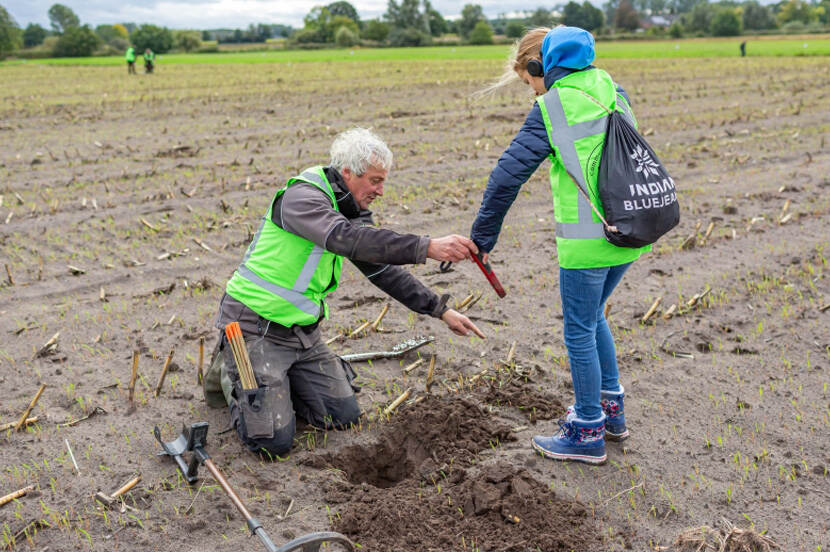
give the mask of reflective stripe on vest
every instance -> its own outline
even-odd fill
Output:
[[[257,231],[237,270],[239,275],[253,284],[285,300],[303,312],[312,316],[318,316],[322,307],[302,294],[308,289],[312,279],[323,256],[325,249],[315,244],[305,262],[297,279],[291,289],[286,288],[267,281],[249,269],[246,265],[256,247],[267,220],[267,213]],[[324,190],[331,189],[318,173],[312,170],[305,170],[297,179],[314,183]],[[329,194],[330,199],[335,202],[333,195]]]
[[[259,276],[243,265],[239,267],[237,271],[239,275],[253,284],[258,286],[284,299],[305,313],[314,316],[318,316],[320,312],[320,305],[296,291],[287,289],[267,281]]]
[[[325,251],[325,249],[315,244],[306,261],[297,280],[292,289],[297,292],[302,293],[306,291]],[[323,189],[329,188],[319,174],[315,171],[307,169],[300,174],[299,179],[305,180],[316,184]],[[336,201],[332,196],[331,198],[333,203]]]
[[[579,184],[584,190],[588,190],[581,165],[576,151],[575,142],[580,139],[595,135],[604,133],[607,126],[608,114],[597,119],[569,125],[563,107],[558,88],[552,88],[542,98],[552,127],[551,138],[554,144],[559,151],[560,160],[568,172],[577,179]],[[557,237],[569,239],[591,239],[604,238],[604,231],[602,222],[593,222],[593,215],[591,206],[582,194],[577,194],[578,218],[578,223],[556,223],[556,233]]]
[[[552,138],[555,146],[559,149],[561,160],[567,171],[576,178],[584,190],[588,189],[575,147],[575,142],[580,139],[606,132],[608,115],[592,120],[568,125],[558,88],[553,88],[542,97],[553,129]],[[556,223],[556,235],[561,238],[572,239],[589,239],[604,238],[604,232],[602,223],[593,221],[592,208],[588,202],[582,194],[578,194],[577,200],[579,223]],[[624,115],[633,126],[635,121],[629,106],[620,93],[615,92],[619,100],[617,104],[622,106]]]

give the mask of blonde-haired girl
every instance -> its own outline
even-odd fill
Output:
[[[595,57],[593,36],[583,29],[561,26],[553,29],[531,29],[515,46],[505,73],[488,91],[518,78],[532,89],[538,98],[524,124],[491,173],[471,235],[479,250],[489,255],[496,243],[504,217],[522,186],[547,157],[552,161],[550,176],[554,202],[557,250],[560,268],[560,291],[564,320],[564,338],[569,356],[575,400],[554,436],[533,436],[532,447],[547,457],[598,464],[606,461],[605,440],[622,440],[628,437],[623,408],[624,390],[619,381],[614,342],[603,313],[605,303],[627,269],[649,246],[637,249],[616,247],[605,240],[602,224],[591,206],[602,209],[597,192],[597,175],[609,110],[619,110],[634,121],[628,98],[606,72],[591,65]],[[589,192],[591,202],[579,193],[574,178]]]

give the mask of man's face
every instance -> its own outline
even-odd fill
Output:
[[[383,187],[388,174],[388,170],[371,166],[360,177],[348,168],[342,169],[342,175],[348,189],[361,209],[365,209],[379,196],[383,196]]]

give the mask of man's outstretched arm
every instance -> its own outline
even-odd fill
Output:
[[[327,196],[311,185],[296,185],[288,190],[274,210],[272,221],[284,229],[307,239],[331,252],[348,258],[379,288],[415,312],[441,318],[453,332],[459,335],[466,335],[471,331],[483,338],[483,334],[466,316],[446,307],[441,298],[411,274],[397,265],[424,263],[428,257],[438,260],[461,261],[477,251],[474,242],[462,236],[452,235],[436,239],[372,227],[371,212],[365,211],[359,218],[349,219],[333,209]]]
[[[333,253],[355,260],[372,263],[400,265],[425,263],[427,258],[443,261],[460,261],[478,252],[475,244],[468,238],[458,235],[450,235],[439,238],[406,234],[372,226],[371,212],[364,210],[359,218],[349,219],[331,207],[331,201],[322,191],[311,185],[300,184],[289,188],[275,207],[271,220],[282,228],[309,240]]]
[[[391,265],[382,265],[352,260],[356,267],[377,287],[415,312],[439,318],[446,323],[450,330],[459,335],[467,335],[471,331],[481,338],[485,337],[470,319],[445,305],[450,295],[444,295],[440,297],[411,274],[399,266]]]

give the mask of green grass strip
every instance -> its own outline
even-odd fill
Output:
[[[489,46],[428,47],[420,48],[373,48],[306,50],[279,50],[244,52],[158,55],[158,65],[201,64],[248,64],[361,61],[476,60],[500,60],[507,56],[509,48],[503,45]],[[830,37],[826,35],[813,35],[794,38],[774,38],[738,37],[726,39],[699,39],[636,41],[598,41],[596,47],[598,59],[625,58],[685,58],[738,57],[738,44],[743,40],[747,40],[747,52],[749,57],[814,56],[830,56]],[[116,66],[125,64],[123,57],[54,58],[31,60],[12,60],[4,62],[0,65],[36,64],[81,66]]]

